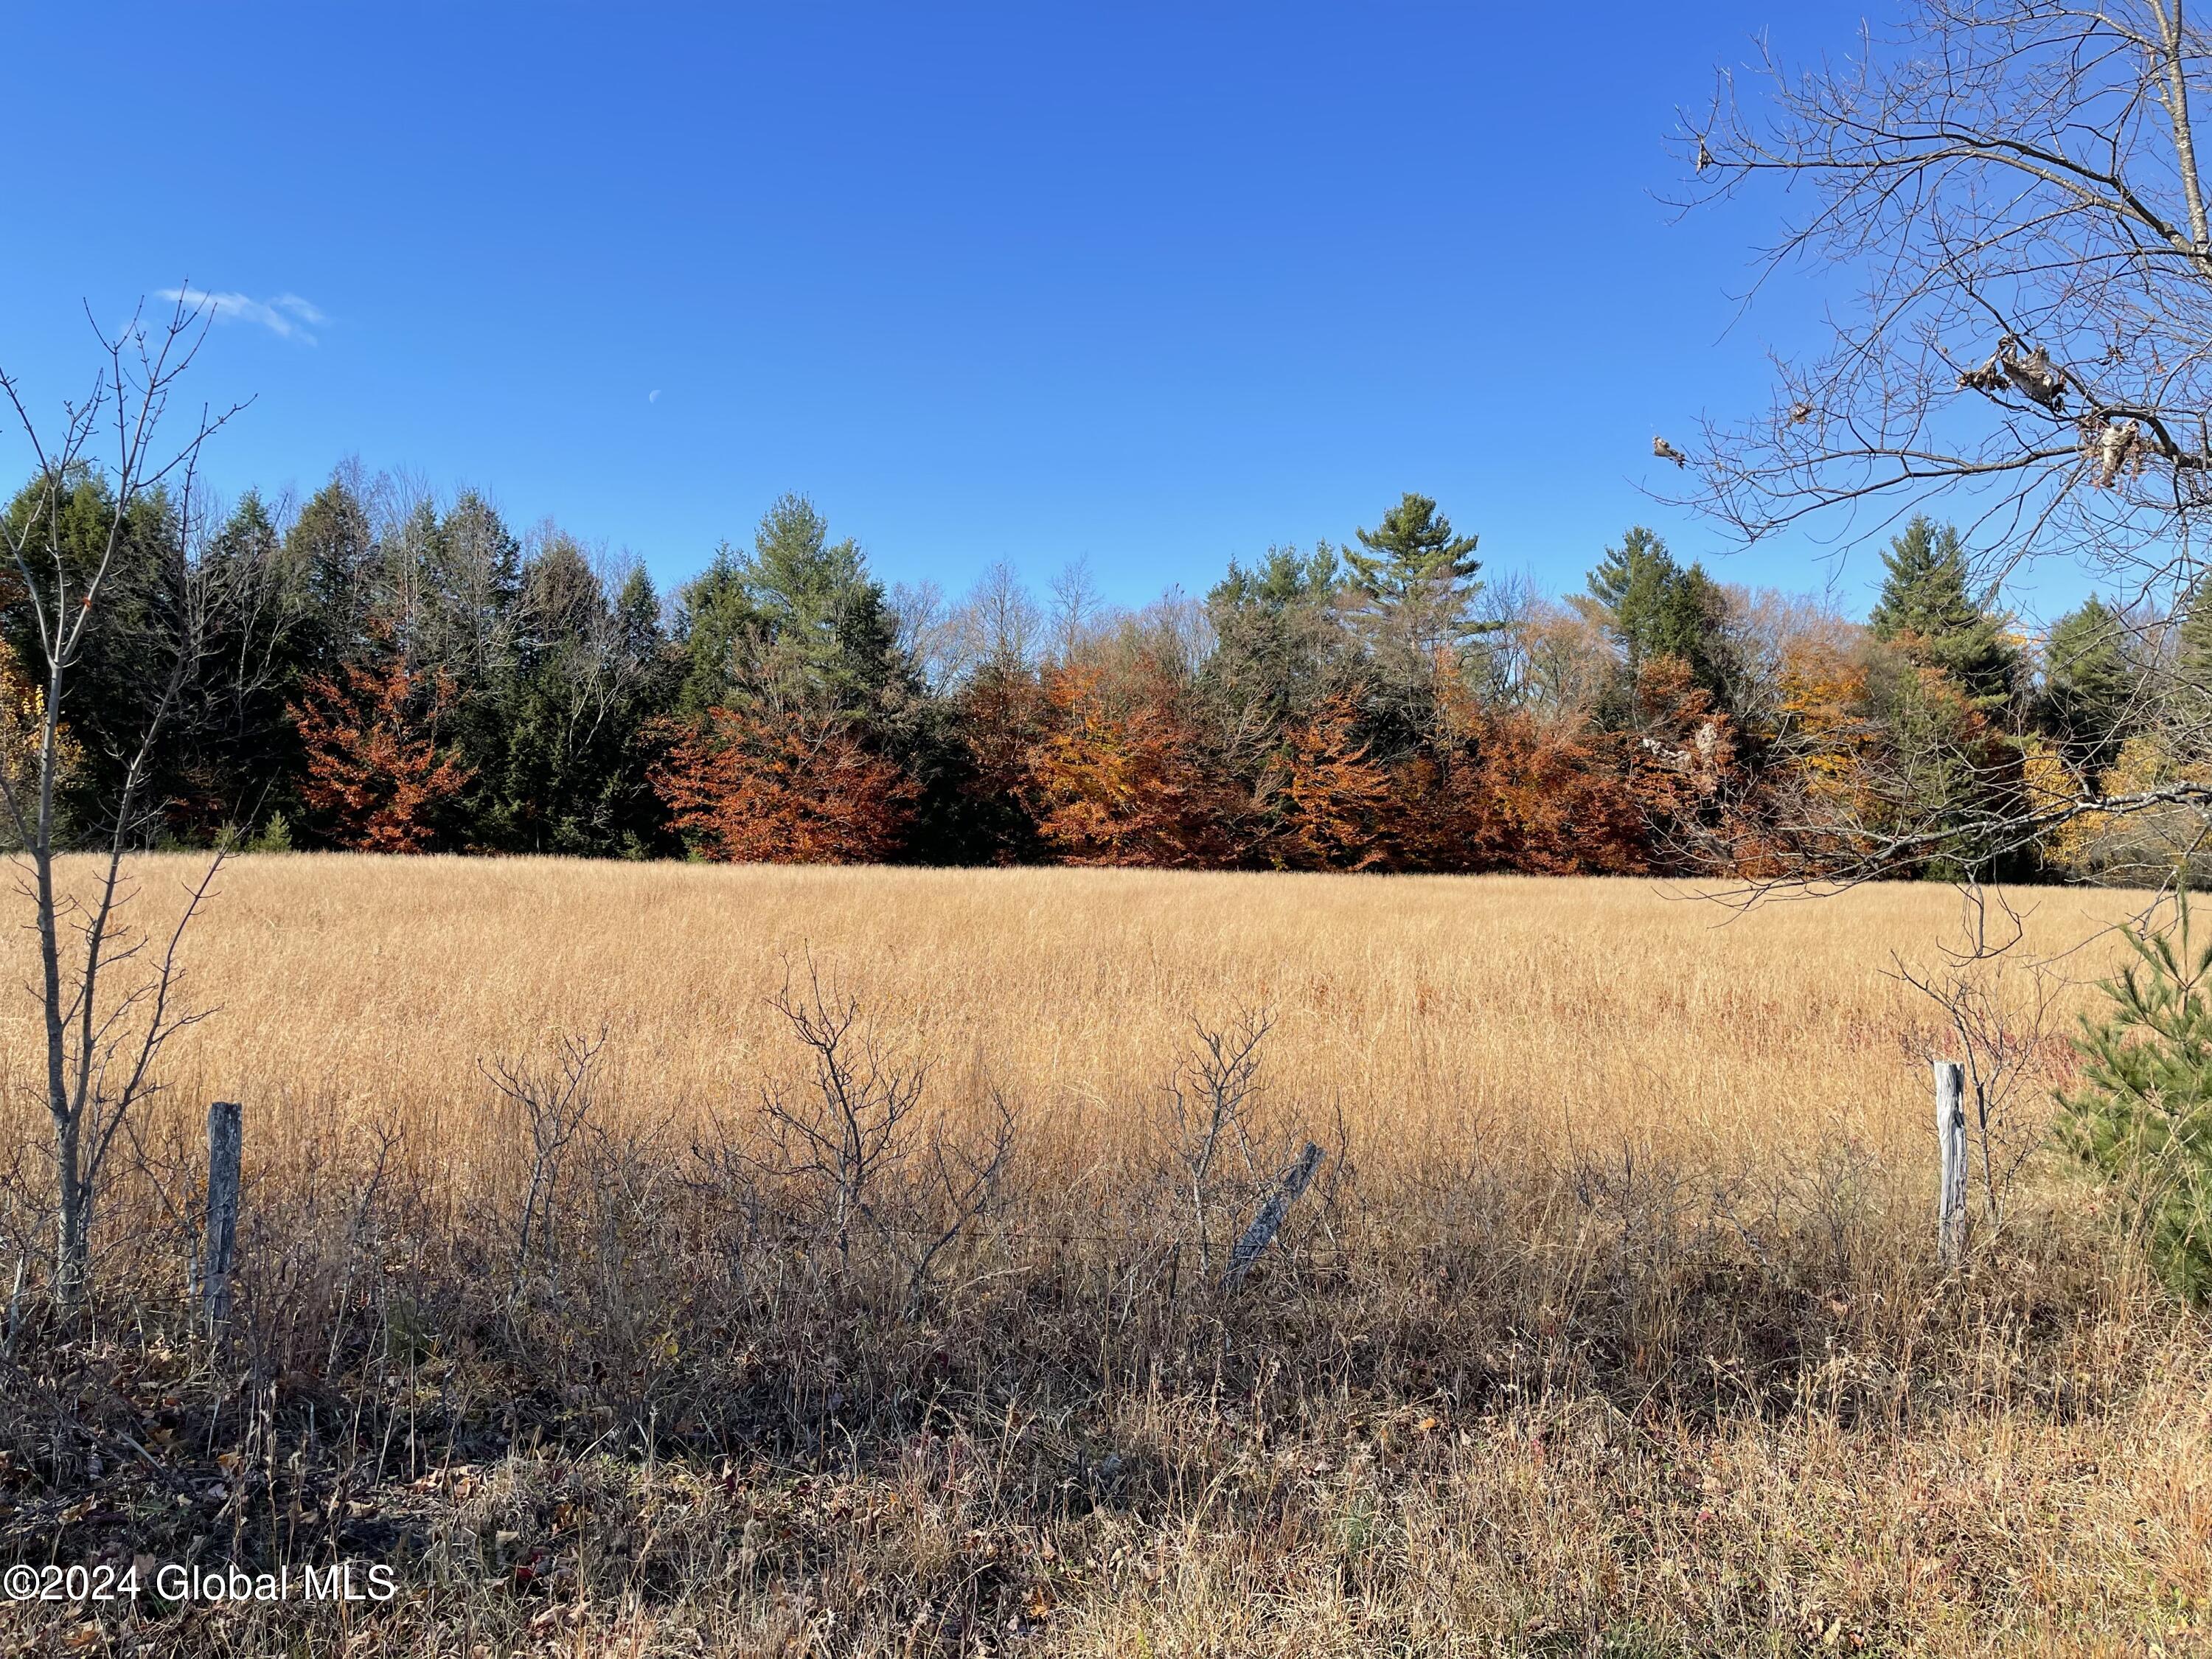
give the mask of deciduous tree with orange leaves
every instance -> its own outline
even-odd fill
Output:
[[[451,750],[440,748],[436,730],[455,699],[453,683],[445,673],[414,673],[396,653],[384,662],[343,663],[334,675],[309,675],[302,684],[302,699],[289,708],[306,761],[300,794],[311,810],[324,816],[331,838],[343,848],[374,852],[416,853],[428,850],[435,835],[435,812],[464,789],[472,775]]]
[[[1846,829],[1878,815],[1877,776],[1884,730],[1872,710],[1867,653],[1832,639],[1815,637],[1790,641],[1781,658],[1776,702],[1770,726],[1753,732],[1763,763],[1737,791],[1726,831],[1704,860],[1716,871],[1766,880],[1803,870],[1846,869],[1859,850]]]
[[[1022,663],[988,660],[960,689],[952,704],[961,752],[960,787],[965,815],[983,834],[989,861],[1003,864],[1024,863],[1042,855],[1028,794],[1030,755],[1051,716],[1049,703],[1034,671]]]
[[[1370,742],[1358,733],[1356,692],[1346,691],[1329,696],[1310,719],[1290,730],[1277,761],[1261,785],[1261,805],[1272,814],[1262,851],[1278,868],[1362,870],[1390,866],[1397,844],[1393,781],[1388,768],[1372,757]]]
[[[1473,859],[1458,868],[1513,870],[1543,874],[1630,873],[1648,870],[1645,817],[1613,750],[1617,740],[1608,734],[1539,720],[1522,710],[1486,711],[1474,739],[1472,763],[1454,768],[1453,781],[1458,824]]]
[[[1443,873],[1509,870],[1547,873],[1621,873],[1645,869],[1644,820],[1613,735],[1594,731],[1578,717],[1547,719],[1524,709],[1502,709],[1486,704],[1458,676],[1439,677],[1435,730],[1429,743],[1394,769],[1399,828],[1407,867]]]
[[[677,735],[652,780],[688,842],[704,857],[722,861],[821,864],[879,861],[899,850],[919,788],[896,763],[869,749],[854,721],[842,714],[769,701],[747,708],[710,708],[700,729]]]
[[[1228,829],[1230,792],[1201,758],[1201,736],[1179,708],[1175,688],[1154,670],[1110,675],[1095,663],[1055,668],[1047,675],[1048,732],[1030,752],[1028,789],[1041,836],[1068,864],[1206,868],[1231,863],[1235,848]]]

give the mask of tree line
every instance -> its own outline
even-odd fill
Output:
[[[1234,562],[1200,599],[1175,593],[1133,612],[1105,606],[1079,567],[1036,597],[1000,566],[962,599],[883,584],[805,498],[775,501],[745,548],[722,545],[698,576],[664,596],[635,562],[605,559],[550,524],[520,535],[476,493],[445,501],[348,467],[296,509],[251,493],[209,526],[181,527],[161,490],[130,503],[102,609],[76,667],[60,805],[72,834],[97,839],[163,661],[190,659],[146,786],[143,843],[744,860],[1460,872],[1855,874],[1960,872],[2017,877],[2127,873],[2177,855],[2156,815],[2038,814],[2036,802],[2112,795],[2183,765],[2169,737],[2177,692],[2212,684],[2212,606],[2158,618],[2089,601],[2034,637],[1975,586],[1958,532],[1916,517],[1891,542],[1881,598],[1863,623],[1820,604],[1725,585],[1638,526],[1597,558],[1583,591],[1560,599],[1482,580],[1476,545],[1429,498],[1409,493],[1349,541]],[[89,466],[71,476],[58,514],[63,559],[96,560],[114,510],[105,478]],[[1,597],[10,719],[35,726],[38,636],[21,594]],[[1981,825],[2028,826],[1994,848]],[[163,555],[189,529],[190,560]]]

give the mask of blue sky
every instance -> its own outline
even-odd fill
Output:
[[[1846,50],[1861,8],[1815,0],[1600,0],[1575,9],[1454,4],[795,4],[767,7],[520,5],[22,8],[11,20],[12,103],[17,216],[0,278],[0,358],[51,401],[88,365],[81,301],[105,319],[179,280],[256,301],[214,331],[198,379],[204,396],[258,398],[211,458],[219,486],[314,489],[342,455],[485,491],[520,526],[549,515],[587,540],[635,550],[664,581],[690,574],[784,489],[806,492],[890,580],[933,579],[956,592],[997,559],[1042,584],[1079,556],[1111,599],[1135,603],[1175,581],[1201,592],[1232,556],[1351,534],[1409,488],[1436,495],[1492,566],[1568,588],[1629,522],[1653,522],[1685,557],[1714,554],[1715,533],[1647,498],[1652,435],[1763,404],[1763,351],[1808,337],[1818,284],[1788,284],[1738,316],[1772,209],[1753,202],[1679,224],[1654,197],[1675,178],[1665,137],[1763,27],[1787,48]],[[1806,543],[1716,562],[1724,578],[1813,589],[1830,571]],[[1838,595],[1858,607],[1874,560],[1854,556]]]

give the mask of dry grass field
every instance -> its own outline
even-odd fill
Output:
[[[767,997],[808,951],[878,1028],[932,1058],[950,1099],[990,1076],[1028,1103],[1056,1154],[1105,1156],[1150,1117],[1198,1018],[1219,1024],[1247,1007],[1275,1013],[1264,1072],[1269,1091],[1306,1114],[1343,1112],[1370,1159],[1425,1157],[1431,1146],[1508,1143],[1538,1151],[1645,1142],[1714,1164],[1854,1140],[1909,1162],[1925,1153],[1929,1114],[1923,1046],[1933,1011],[1891,975],[1895,954],[1924,963],[1957,924],[1958,900],[1939,885],[1871,886],[1830,902],[1774,904],[1740,917],[1679,889],[1637,881],[1146,873],[1070,871],[946,872],[309,857],[234,860],[190,942],[191,1000],[216,1015],[179,1047],[172,1070],[182,1096],[248,1102],[257,1139],[303,1123],[391,1113],[442,1160],[478,1149],[479,1062],[524,1055],[556,1035],[609,1029],[602,1069],[630,1107],[687,1116],[729,1103],[793,1056]],[[2132,911],[2132,895],[2050,889],[2021,896],[2036,947],[2060,950]],[[141,919],[159,927],[199,864],[185,860],[144,866]],[[31,1005],[18,998],[3,1009],[6,1064],[30,1056]],[[2100,951],[2080,964],[2086,980],[2114,959]]]
[[[1944,1042],[1935,1009],[1892,970],[1932,960],[1959,908],[1947,888],[1893,885],[1736,913],[1644,882],[774,868],[300,856],[235,860],[188,939],[186,999],[209,1018],[179,1039],[100,1215],[101,1299],[90,1336],[30,1321],[0,1375],[0,1552],[12,1561],[390,1562],[404,1592],[390,1604],[0,1608],[0,1638],[31,1650],[167,1653],[1966,1654],[2194,1652],[2212,1641],[2212,1374],[2203,1324],[2148,1284],[2097,1191],[2047,1155],[2031,1161],[1955,1275],[1935,1264],[1929,1052]],[[245,1103],[247,1188],[237,1316],[216,1342],[189,1315],[201,1123],[211,1097]],[[30,1004],[0,1005],[0,1243],[41,1237]],[[2033,951],[2063,950],[2081,1006],[2130,896],[2051,889],[2021,896]],[[1313,1187],[1242,1284],[1222,1287],[1228,1247],[1307,1139],[1326,1153]],[[819,1167],[839,1089],[882,1154],[857,1175]],[[2055,1030],[2033,1053],[2014,1127],[2033,1135],[2069,1060]],[[146,862],[136,920],[156,929],[195,865]],[[854,1021],[825,1062],[771,999],[790,984],[802,1018]]]

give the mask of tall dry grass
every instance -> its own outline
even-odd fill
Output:
[[[1925,1152],[1931,1007],[1890,974],[1897,957],[1924,963],[1957,922],[1957,899],[1942,886],[1897,884],[1735,915],[1682,889],[1627,881],[1012,871],[933,872],[306,856],[234,860],[190,940],[191,997],[215,1016],[179,1047],[170,1071],[180,1098],[246,1101],[261,1146],[325,1112],[394,1114],[442,1156],[469,1154],[480,1062],[529,1051],[556,1034],[610,1028],[602,1073],[625,1099],[679,1115],[726,1103],[792,1056],[767,1000],[791,961],[810,951],[877,1025],[933,1057],[948,1097],[988,1073],[1030,1103],[1032,1129],[1070,1156],[1109,1154],[1159,1095],[1198,1018],[1219,1022],[1245,1006],[1275,1012],[1267,1085],[1281,1098],[1343,1115],[1375,1157],[1410,1157],[1472,1137],[1547,1150],[1640,1140],[1723,1164],[1850,1139],[1907,1160]],[[2135,895],[2044,889],[2016,896],[2029,915],[2029,951],[2057,951],[2132,912]],[[198,863],[151,859],[143,866],[139,921],[161,927]],[[0,1052],[14,1084],[33,1054],[27,1000],[0,1001]],[[10,983],[27,976],[30,939],[11,933]],[[2094,947],[2076,960],[2084,982],[2113,958]]]
[[[1960,1275],[1934,1263],[1929,1049],[1944,1044],[1938,1013],[1891,970],[1933,957],[1957,905],[1941,887],[1885,886],[1742,914],[1643,883],[1026,872],[793,870],[289,856],[234,863],[188,948],[203,1024],[180,1042],[99,1224],[105,1296],[88,1331],[34,1312],[0,1379],[19,1415],[0,1452],[0,1524],[12,1553],[79,1559],[131,1540],[258,1562],[372,1554],[403,1562],[412,1597],[386,1610],[211,1609],[24,1622],[25,1638],[149,1651],[667,1651],[1464,1652],[2128,1651],[2202,1636],[2212,1595],[2204,1329],[2150,1286],[2096,1192],[2046,1158],[2033,1164]],[[816,1083],[775,993],[817,976],[854,1000],[878,1065],[923,1091],[846,1245],[833,1244],[818,1178],[783,1160],[761,1091],[803,1114]],[[217,1341],[193,1326],[188,1296],[199,1120],[210,1097],[246,1102],[249,1179],[237,1326]],[[2022,894],[2033,954],[2066,949],[2081,1001],[2130,895]],[[1254,1279],[1224,1294],[1221,1255],[1289,1154],[1310,1136],[1330,1156]],[[1266,1011],[1256,1085],[1195,1177],[1204,1041]],[[1018,1114],[1013,1158],[971,1213],[930,1172],[960,1170],[997,1098]],[[37,1121],[17,1088],[0,1228],[35,1229]],[[598,1042],[572,1135],[517,1100],[558,1092],[562,1039]],[[189,866],[147,862],[138,920],[157,928]],[[2018,1106],[2030,1132],[2067,1054],[2051,1036]],[[0,1012],[0,1057],[20,1085],[31,1035],[21,1002]]]

